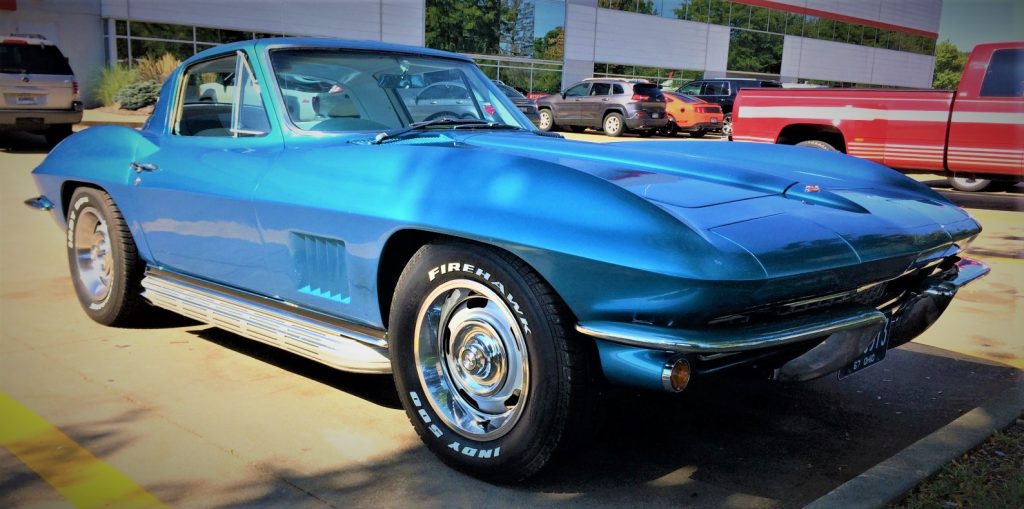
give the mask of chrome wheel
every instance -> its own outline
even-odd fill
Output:
[[[539,113],[539,122],[538,127],[542,130],[547,131],[551,129],[553,125],[553,120],[551,112],[548,110],[541,110]]]
[[[459,279],[447,282],[432,291],[424,300],[417,314],[414,348],[417,372],[431,407],[446,425],[464,437],[479,441],[496,439],[508,433],[515,425],[526,406],[529,384],[528,355],[524,335],[518,321],[501,297],[485,285],[469,280]]]
[[[74,259],[77,267],[78,277],[82,287],[94,304],[101,304],[109,297],[114,279],[114,266],[108,226],[99,211],[89,206],[82,209],[75,220],[73,238]]]

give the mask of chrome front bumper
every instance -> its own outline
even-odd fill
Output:
[[[670,357],[680,355],[709,355],[772,350],[815,340],[818,344],[781,367],[776,373],[776,378],[796,381],[813,379],[838,370],[863,352],[883,328],[888,327],[889,348],[899,346],[918,336],[939,318],[960,288],[987,274],[990,269],[978,261],[960,258],[954,265],[924,279],[917,288],[906,291],[897,301],[883,309],[855,306],[774,321],[713,330],[678,329],[635,323],[601,322],[579,322],[576,327],[578,332],[604,341],[598,342],[602,353],[615,351],[615,355],[602,355],[602,366],[606,374],[617,381],[638,385],[653,385],[639,382],[632,375],[647,378],[646,373],[638,372],[638,356],[633,356],[629,365],[619,365],[627,350],[647,350],[658,353],[650,362],[661,362]]]

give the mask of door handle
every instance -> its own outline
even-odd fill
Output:
[[[607,98],[603,98],[602,100],[603,102],[607,102],[610,100]]]
[[[130,165],[133,170],[137,173],[141,174],[143,172],[154,172],[159,170],[158,166],[154,164],[150,163],[142,162],[132,162]]]

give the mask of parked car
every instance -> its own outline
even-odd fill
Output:
[[[498,80],[493,80],[495,84],[528,119],[535,125],[539,125],[539,113],[535,102],[518,90]]]
[[[712,104],[696,97],[670,92],[663,92],[666,99],[666,114],[668,118],[668,123],[660,132],[665,135],[674,136],[680,131],[688,133],[691,137],[698,138],[702,137],[709,132],[721,132],[724,118],[720,105]]]
[[[684,84],[675,91],[679,93],[694,96],[706,101],[720,105],[724,114],[723,127],[723,133],[727,135],[732,133],[732,115],[734,103],[739,90],[747,88],[781,88],[783,83],[773,80],[764,80],[745,78],[717,78],[696,80]]]
[[[67,59],[56,45],[39,35],[16,35],[0,38],[0,95],[3,101],[0,105],[0,130],[13,130],[44,134],[49,144],[56,144],[72,133],[72,126],[81,121],[83,112],[82,103],[78,100],[79,86]]]
[[[599,385],[609,382],[668,392],[682,392],[692,380],[729,372],[755,373],[778,380],[801,381],[836,373],[844,377],[884,359],[887,350],[914,338],[937,319],[960,287],[989,269],[960,255],[981,228],[966,212],[926,186],[874,163],[832,152],[759,144],[587,143],[538,131],[468,57],[429,49],[371,42],[316,39],[266,39],[215,46],[188,59],[167,80],[150,119],[141,130],[112,126],[90,128],[63,141],[32,173],[41,194],[26,204],[50,212],[63,231],[74,289],[86,315],[103,325],[143,324],[155,305],[343,370],[393,374],[400,401],[427,448],[453,467],[490,480],[513,481],[529,477],[593,425]],[[345,99],[305,121],[286,106],[281,73],[336,80]],[[438,118],[421,122],[411,111],[419,91],[454,82],[463,83],[477,119]],[[236,79],[231,103],[199,102],[183,92],[195,77],[231,70]]]
[[[993,183],[1010,187],[1024,180],[1024,41],[979,45],[971,52],[956,91],[920,90],[823,89],[805,90],[744,90],[737,99],[735,140],[798,145],[841,151],[904,171],[933,173],[946,176],[952,188],[970,192],[987,190]]]
[[[580,133],[587,128],[602,129],[607,136],[617,137],[628,131],[635,131],[641,136],[649,136],[666,125],[664,96],[658,86],[641,80],[607,79],[587,79],[569,87],[560,94],[549,95],[537,100],[540,118],[539,128],[547,132],[561,126]]]

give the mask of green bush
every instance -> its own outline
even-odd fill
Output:
[[[161,85],[154,81],[140,81],[128,85],[122,88],[116,95],[116,99],[123,109],[134,110],[156,103],[160,90]]]
[[[138,76],[136,71],[119,64],[111,67],[104,68],[99,77],[97,85],[94,89],[94,99],[104,106],[114,106],[117,102],[117,95],[124,87],[138,81]]]

